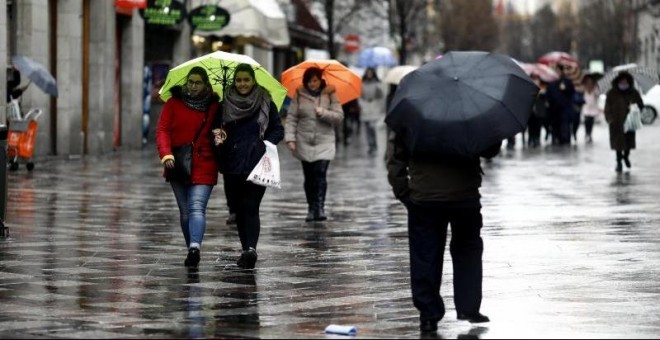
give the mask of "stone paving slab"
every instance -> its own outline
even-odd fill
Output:
[[[392,197],[381,155],[369,158],[363,141],[340,149],[329,171],[328,210],[331,219],[324,223],[304,223],[306,211],[300,164],[281,148],[283,181],[282,190],[268,190],[262,206],[262,228],[257,269],[253,274],[223,270],[239,256],[237,232],[225,223],[227,213],[222,185],[215,187],[207,216],[209,221],[199,271],[191,274],[182,265],[186,252],[177,222],[176,204],[170,188],[161,178],[155,148],[76,160],[43,160],[30,174],[23,168],[10,174],[7,220],[12,234],[0,244],[0,338],[347,338],[322,332],[329,323],[357,325],[357,338],[419,338],[417,315],[410,298],[406,210]],[[481,310],[493,321],[478,326],[456,320],[452,302],[451,267],[448,251],[442,290],[448,310],[439,327],[438,338],[660,338],[660,288],[658,284],[660,252],[660,126],[646,126],[638,135],[638,149],[632,153],[633,170],[617,175],[614,171],[614,154],[608,149],[606,128],[601,124],[595,127],[594,144],[586,145],[582,140],[574,147],[506,150],[492,162],[484,163],[483,203],[484,225],[484,298]]]

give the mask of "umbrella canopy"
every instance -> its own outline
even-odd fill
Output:
[[[41,64],[25,56],[13,56],[12,61],[16,69],[18,70],[29,79],[38,87],[46,93],[52,96],[58,97],[58,90],[56,81],[49,71]]]
[[[657,85],[660,81],[658,74],[658,70],[653,69],[637,65],[638,64],[628,64],[615,67],[604,75],[598,82],[599,87],[603,93],[607,92],[611,87],[611,83],[621,71],[626,71],[631,74],[635,82],[635,87],[640,90],[641,93],[647,93],[653,86]]]
[[[417,69],[417,66],[409,65],[402,65],[400,66],[396,66],[389,70],[383,79],[383,83],[398,85],[403,77],[409,73]]]
[[[390,67],[398,65],[398,62],[393,53],[389,48],[380,46],[371,47],[364,50],[359,54],[358,59],[357,66],[366,68],[367,67],[371,67],[376,68],[382,66],[386,67]]]
[[[578,65],[578,60],[574,57],[568,53],[559,51],[554,51],[545,54],[539,58],[537,62],[543,64],[547,65],[552,66],[559,64],[568,65]]]
[[[530,78],[532,74],[538,75],[541,80],[545,82],[552,82],[558,80],[560,77],[558,73],[552,68],[544,64],[538,63],[518,63],[521,67],[526,73]]]
[[[279,110],[283,104],[287,91],[277,80],[257,62],[249,56],[217,51],[212,53],[187,61],[169,70],[166,78],[164,84],[159,91],[160,96],[163,101],[167,101],[171,96],[170,89],[174,86],[185,84],[188,72],[195,66],[202,66],[207,72],[212,86],[215,92],[223,99],[223,86],[228,86],[232,83],[234,71],[237,65],[243,63],[252,65],[255,72],[256,82],[268,90],[271,95],[274,102]]]
[[[323,78],[327,84],[334,86],[336,95],[340,103],[344,104],[361,96],[361,86],[362,84],[361,77],[349,68],[335,60],[307,60],[292,67],[286,70],[282,74],[282,84],[287,88],[289,97],[294,97],[297,88],[303,85],[303,75],[307,68],[312,67],[320,68],[323,72]]]
[[[493,145],[524,130],[528,121],[534,101],[538,93],[538,88],[513,59],[505,55],[476,51],[449,52],[441,59],[431,61],[412,72],[402,79],[395,94],[385,121],[393,131],[402,137],[405,144],[413,154],[476,156]]]

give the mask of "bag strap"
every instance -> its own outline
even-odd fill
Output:
[[[206,123],[208,116],[208,111],[207,109],[206,114],[199,129],[198,129],[196,134],[195,135],[194,139],[192,140],[192,144],[194,145],[200,134],[206,124]]]

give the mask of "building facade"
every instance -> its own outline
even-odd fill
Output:
[[[637,64],[654,69],[660,70],[660,0],[633,0],[633,6],[636,17],[637,28],[636,32],[637,48]]]

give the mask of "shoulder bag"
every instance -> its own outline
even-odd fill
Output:
[[[194,145],[205,125],[208,117],[208,110],[206,115],[194,138],[191,142],[181,145],[172,147],[171,150],[174,157],[174,168],[167,169],[166,178],[171,181],[176,181],[186,183],[190,183],[192,174],[192,160]]]

